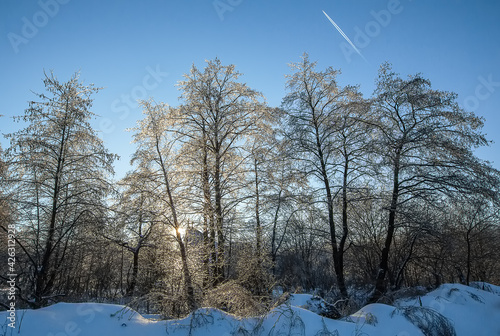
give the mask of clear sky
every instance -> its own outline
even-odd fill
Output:
[[[134,145],[130,144],[131,136],[125,129],[133,126],[142,115],[135,100],[150,97],[176,106],[179,93],[175,86],[193,63],[204,68],[204,60],[219,57],[224,64],[234,64],[244,75],[241,79],[251,87],[262,92],[271,106],[279,106],[284,94],[285,74],[289,73],[287,63],[299,61],[302,52],[308,52],[312,60],[317,60],[320,70],[330,66],[342,70],[341,84],[358,84],[366,97],[371,95],[379,66],[384,61],[391,62],[395,71],[405,76],[419,72],[431,80],[433,88],[457,92],[460,105],[486,118],[484,131],[494,143],[488,148],[477,152],[480,157],[493,162],[496,168],[500,169],[500,3],[496,0],[388,0],[314,0],[310,1],[234,0],[145,0],[141,1],[109,0],[1,0],[0,71],[0,132],[10,133],[22,125],[11,122],[11,116],[22,115],[28,101],[35,98],[31,91],[43,92],[43,72],[52,70],[60,80],[67,81],[75,71],[81,71],[81,79],[105,88],[95,96],[93,111],[102,117],[93,122],[110,151],[121,156],[116,168],[119,178],[125,174]],[[362,57],[352,48],[324,15],[323,10],[331,17],[356,46]],[[2,147],[8,147],[8,143],[2,138]]]

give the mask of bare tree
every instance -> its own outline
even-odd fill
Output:
[[[4,160],[4,153],[2,148],[0,144],[0,225],[4,228],[8,226],[8,220],[10,216],[9,203],[9,198],[7,187],[7,173],[8,171],[6,162]]]
[[[101,229],[101,233],[108,241],[112,241],[132,254],[132,272],[126,289],[125,296],[131,296],[134,294],[138,281],[139,273],[139,262],[142,249],[153,247],[150,239],[157,226],[158,222],[155,217],[155,200],[151,191],[155,188],[140,176],[137,172],[131,172],[118,183],[122,188],[120,195],[113,210],[115,215],[111,218],[110,223]]]
[[[182,233],[187,228],[187,219],[186,214],[182,213],[184,197],[186,176],[180,173],[176,168],[180,154],[176,152],[178,144],[176,135],[171,128],[175,118],[172,114],[174,110],[162,103],[157,104],[152,101],[142,101],[143,111],[145,115],[134,130],[134,141],[137,145],[137,149],[133,156],[132,163],[137,164],[136,172],[138,179],[151,186],[150,195],[156,198],[157,217],[171,228],[179,247],[181,258],[187,302],[190,309],[194,309],[196,305],[192,280],[191,272],[188,266],[186,247],[183,240]]]
[[[382,165],[391,177],[388,182],[392,185],[389,196],[387,232],[381,255],[379,268],[374,291],[371,301],[376,301],[385,290],[385,280],[389,267],[389,255],[398,221],[397,217],[402,205],[412,199],[417,198],[424,202],[431,195],[439,194],[452,195],[463,192],[476,194],[491,198],[498,198],[499,173],[486,163],[480,161],[473,153],[474,148],[488,144],[488,140],[479,132],[483,124],[481,119],[473,114],[462,110],[456,102],[456,94],[432,89],[429,81],[420,75],[410,76],[406,81],[390,70],[390,65],[384,63],[380,70],[375,93],[373,112],[378,122],[372,124],[378,129],[378,137],[375,141]]]
[[[480,272],[486,270],[485,265],[482,265],[484,269],[480,271],[478,266],[484,261],[490,258],[490,255],[494,255],[494,249],[483,249],[490,244],[487,243],[495,237],[494,230],[498,223],[498,218],[499,210],[491,202],[481,197],[465,197],[455,200],[450,206],[450,220],[456,227],[460,236],[455,238],[461,239],[465,244],[456,254],[461,256],[460,262],[455,265],[461,265],[465,260],[465,268],[464,281],[466,285],[470,284],[474,268]],[[486,281],[485,278],[476,280]]]
[[[89,110],[92,105],[91,95],[99,90],[92,85],[85,86],[80,81],[77,73],[67,82],[61,83],[52,73],[45,76],[44,82],[47,92],[43,94],[38,94],[39,102],[32,101],[22,117],[17,118],[28,123],[27,127],[8,135],[12,144],[7,151],[10,169],[10,188],[15,191],[15,203],[19,214],[18,227],[20,231],[17,242],[31,264],[31,293],[35,305],[39,307],[47,302],[46,297],[55,294],[52,290],[57,279],[59,269],[67,256],[67,252],[73,238],[79,233],[81,226],[89,223],[103,211],[105,198],[110,188],[108,178],[113,172],[112,164],[115,157],[106,150],[101,139],[96,134],[88,121],[95,115]]]
[[[226,239],[224,231],[224,218],[239,200],[230,198],[236,185],[241,182],[237,175],[241,173],[245,157],[241,152],[241,147],[244,143],[246,137],[257,131],[259,125],[265,125],[267,109],[261,100],[261,94],[238,81],[241,74],[235,70],[235,65],[224,66],[219,59],[207,61],[207,67],[202,71],[193,65],[189,74],[185,75],[185,80],[179,82],[179,86],[182,93],[181,97],[184,103],[180,108],[180,118],[182,126],[177,132],[184,136],[187,147],[186,153],[195,152],[200,155],[195,161],[198,165],[201,179],[205,236],[209,239],[210,261],[213,265],[213,276],[217,285],[225,278],[225,251]]]
[[[301,62],[290,64],[295,73],[288,76],[287,88],[289,92],[284,99],[284,108],[289,117],[288,123],[290,128],[287,136],[295,150],[297,159],[303,162],[308,174],[318,179],[322,184],[328,216],[334,265],[338,285],[342,295],[347,297],[347,289],[345,284],[343,259],[346,240],[348,235],[347,222],[344,220],[340,237],[337,236],[334,212],[334,200],[336,192],[334,188],[334,175],[339,163],[335,160],[338,153],[337,133],[339,130],[338,115],[347,109],[350,103],[360,98],[355,87],[348,86],[343,88],[337,84],[337,76],[341,72],[330,67],[323,71],[316,71],[316,63],[310,61],[308,55],[304,54]],[[344,156],[344,162],[349,170],[349,158],[344,155],[352,154],[341,150]],[[346,172],[343,191],[347,192],[347,174]],[[347,210],[347,203],[343,206]],[[347,201],[347,196],[343,199]]]

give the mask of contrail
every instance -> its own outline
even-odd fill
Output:
[[[363,55],[362,55],[358,49],[352,42],[348,37],[336,23],[329,17],[327,13],[324,10],[322,11],[327,18],[334,26],[337,30],[352,47],[365,61],[366,63],[367,61]]]

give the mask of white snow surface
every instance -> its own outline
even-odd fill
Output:
[[[439,327],[420,317],[425,316],[434,316],[445,317],[458,336],[480,335],[491,336],[500,335],[500,287],[488,284],[474,283],[471,287],[458,284],[446,284],[422,297],[397,301],[394,306],[382,304],[371,304],[364,307],[356,313],[341,320],[334,320],[322,317],[310,310],[316,310],[318,300],[309,295],[292,295],[288,303],[278,307],[265,316],[252,318],[242,319],[212,308],[199,309],[184,319],[174,320],[147,319],[129,308],[120,305],[89,303],[60,303],[37,310],[19,310],[15,312],[15,328],[9,327],[9,312],[0,312],[0,335],[41,336],[72,336],[77,335],[102,336],[138,336],[142,335],[155,336],[163,335],[176,336],[208,336],[265,335],[276,336],[293,335],[316,336],[348,336],[361,335],[365,336],[386,335],[408,336],[419,335],[444,335]]]

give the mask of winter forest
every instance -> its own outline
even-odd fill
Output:
[[[36,92],[18,119],[22,128],[7,135],[11,146],[1,149],[0,171],[0,260],[9,260],[8,239],[15,240],[15,251],[17,308],[38,309],[59,302],[97,302],[123,304],[146,314],[159,314],[165,318],[181,318],[202,307],[213,307],[237,316],[255,316],[267,312],[279,303],[282,293],[315,293],[331,303],[330,317],[337,318],[351,314],[368,303],[390,303],[404,291],[432,290],[445,283],[485,282],[500,285],[500,172],[476,155],[476,149],[490,144],[482,130],[484,119],[459,107],[453,88],[437,88],[422,74],[399,74],[388,62],[381,65],[372,96],[364,97],[356,84],[340,86],[341,71],[331,67],[322,70],[306,53],[290,65],[281,106],[269,106],[258,88],[247,87],[235,65],[227,65],[217,58],[206,61],[204,69],[193,65],[171,90],[179,90],[179,101],[163,102],[154,97],[138,102],[143,113],[131,131],[134,151],[132,158],[120,158],[108,151],[99,133],[90,125],[100,114],[91,107],[101,88],[81,81],[78,73],[65,82],[58,79],[56,71],[42,73],[45,92]],[[114,167],[129,159],[133,168],[120,180],[114,178]],[[9,264],[0,264],[1,283],[8,282]],[[1,292],[1,310],[8,310],[7,292]]]

